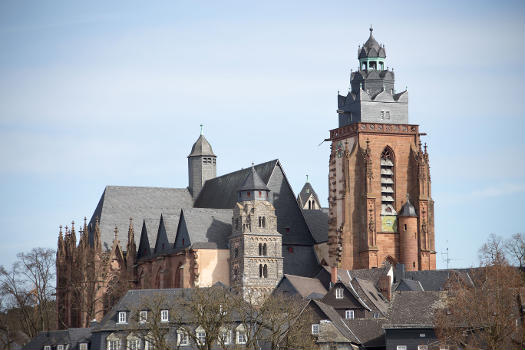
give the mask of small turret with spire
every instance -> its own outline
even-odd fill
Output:
[[[200,135],[197,140],[193,145],[190,153],[188,156],[188,170],[189,184],[188,188],[194,200],[197,198],[206,181],[216,177],[216,159],[217,157],[214,153],[210,144],[204,136],[202,123],[200,126]]]

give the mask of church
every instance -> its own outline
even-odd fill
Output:
[[[217,158],[210,143],[201,132],[188,155],[188,188],[106,186],[89,221],[85,219],[78,233],[73,223],[59,231],[57,254],[57,303],[59,328],[86,327],[92,319],[99,320],[128,289],[194,288],[210,286],[218,282],[231,287],[246,295],[264,296],[273,291],[284,275],[312,277],[325,268],[352,270],[377,268],[386,262],[404,264],[409,271],[435,269],[433,201],[431,197],[428,151],[421,145],[419,126],[408,124],[408,91],[395,91],[393,70],[385,69],[386,48],[375,40],[370,29],[369,39],[358,50],[359,67],[351,76],[351,88],[346,96],[338,95],[339,127],[330,131],[329,186],[328,208],[323,208],[311,184],[307,181],[296,198],[279,160],[273,160],[219,176],[216,172]]]

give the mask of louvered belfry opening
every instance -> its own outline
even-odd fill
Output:
[[[387,146],[382,153],[380,162],[381,170],[381,200],[382,208],[381,215],[396,215],[396,212],[394,208],[395,199],[394,164],[394,154],[391,148]]]

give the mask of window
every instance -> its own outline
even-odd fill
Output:
[[[396,350],[407,350],[407,346],[405,345],[397,345]]]
[[[234,257],[237,258],[239,254],[239,249],[236,247],[234,250]]]
[[[237,344],[245,344],[247,343],[247,339],[245,331],[241,330],[238,330],[237,333]]]
[[[263,266],[261,263],[259,266],[259,277],[262,278],[263,276]]]
[[[228,345],[232,343],[232,331],[230,330],[221,330],[219,337],[220,337],[219,342],[219,343],[224,345]]]
[[[393,151],[390,147],[386,147],[382,153],[380,161],[381,189],[381,215],[395,215],[397,214],[394,208],[395,196],[394,171],[394,155]]]
[[[51,350],[51,346],[47,345],[45,347],[44,345],[44,350]]]
[[[251,195],[251,194],[248,190],[247,195],[249,198]]]
[[[153,344],[148,340],[146,340],[145,343],[145,350],[155,350],[155,348],[154,344]]]
[[[291,246],[288,247],[288,252],[291,253],[293,253],[293,247]]]
[[[386,120],[390,120],[390,111],[386,111]]]
[[[262,254],[263,256],[267,256],[267,245],[265,242],[263,245],[262,253],[264,254]]]
[[[80,343],[79,346],[79,350],[88,350],[88,343]],[[135,350],[136,349],[130,349],[133,350]],[[136,350],[137,350],[139,349],[137,348]]]
[[[373,314],[373,318],[379,318],[379,313],[378,312],[374,312]]]
[[[311,329],[311,333],[314,335],[318,335],[319,333],[319,324],[312,324]]]
[[[206,334],[204,330],[199,330],[197,331],[196,332],[196,336],[197,340],[200,345],[204,345],[206,340]]]
[[[380,119],[383,120],[384,120],[385,112],[386,111],[381,111],[380,114]]]
[[[428,350],[428,345],[418,345],[418,348],[416,349],[421,350]]]
[[[57,350],[64,350],[64,345],[60,344],[61,345],[57,345]]]
[[[336,295],[336,299],[343,299],[344,291],[343,293],[343,288],[337,288],[335,293]]]
[[[161,310],[161,322],[168,322],[169,320],[169,314],[168,310]]]
[[[449,346],[447,345],[440,345],[439,348],[441,350],[449,350]]]
[[[121,312],[118,313],[118,323],[127,323],[126,312],[121,311]]]
[[[139,339],[135,337],[132,337],[128,339],[127,344],[127,349],[125,350],[140,350],[140,341]]]
[[[404,224],[404,231],[408,230],[407,229],[407,224]]]
[[[259,256],[262,256],[263,254],[262,245],[263,244],[259,243]]]
[[[263,267],[263,277],[266,278],[268,277],[268,269],[266,263]]]
[[[235,221],[235,227],[238,231],[239,227],[239,218],[236,218]]]
[[[120,350],[120,340],[109,340],[107,344],[107,349],[110,350]]]
[[[345,319],[354,319],[354,310],[346,310],[345,313]]]
[[[177,339],[179,347],[180,346],[188,346],[189,344],[189,337],[187,333],[183,331],[179,331],[177,334]]]

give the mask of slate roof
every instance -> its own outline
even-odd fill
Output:
[[[311,302],[318,306],[321,310],[332,323],[338,330],[342,335],[350,341],[356,343],[361,343],[361,342],[357,335],[345,324],[340,316],[337,312],[333,307],[322,302],[317,300],[312,300]]]
[[[195,208],[182,209],[182,216],[186,226],[192,247],[195,248],[204,248],[227,249],[228,239],[232,231],[232,226],[231,226],[233,211],[232,209],[217,209]]]
[[[408,197],[406,202],[402,207],[400,213],[399,212],[398,216],[405,217],[417,217],[417,215],[416,211],[414,207],[411,203]]]
[[[380,312],[385,316],[387,316],[389,303],[378,290],[375,286],[372,281],[364,280],[359,278],[355,278],[352,280],[352,284],[357,293],[361,298],[365,300],[366,304],[373,307]]]
[[[254,165],[255,170],[270,191],[268,201],[274,205],[276,215],[278,219],[277,224],[277,228],[283,237],[283,245],[289,244],[304,245],[313,245],[314,241],[305,220],[297,203],[296,198],[289,184],[278,160],[273,160],[262,164]],[[239,189],[250,172],[252,168],[246,168],[218,177],[206,181],[193,206],[199,208],[232,209],[237,202]]]
[[[415,280],[406,279],[402,279],[393,289],[396,291],[422,291],[424,290],[420,282]]]
[[[434,310],[441,305],[441,292],[431,291],[404,291],[402,292],[394,292],[393,295],[389,311],[389,323],[384,325],[384,328],[422,328],[433,327]]]
[[[385,58],[386,54],[384,48],[379,45],[379,44],[373,36],[372,32],[374,31],[371,27],[370,30],[370,35],[368,39],[363,46],[359,52],[358,58],[369,57],[380,57]]]
[[[320,210],[302,210],[303,215],[309,228],[313,238],[316,244],[322,243],[328,241],[328,212],[325,208]]]
[[[306,298],[312,294],[312,293],[316,293],[315,297],[320,295],[324,296],[327,291],[318,279],[299,276],[294,275],[284,274],[283,278],[288,280],[294,288],[301,296],[301,297]]]
[[[446,282],[448,281],[452,273],[457,273],[466,283],[471,284],[472,282],[470,278],[467,270],[455,270],[452,269],[448,270],[436,270],[414,271],[405,271],[405,279],[419,281],[422,287],[426,291],[439,291],[444,290]]]
[[[112,244],[114,237],[114,229],[116,225],[119,231],[118,236],[122,249],[125,250],[127,245],[127,234],[129,226],[129,217],[133,218],[133,226],[135,233],[136,246],[139,246],[140,233],[144,219],[159,219],[161,214],[178,214],[181,208],[193,207],[193,203],[191,195],[187,189],[151,187],[111,186],[107,186],[104,191],[89,223],[89,232],[90,242],[93,242],[93,235],[96,217],[100,220],[99,224],[101,233],[101,239],[103,248],[107,250],[111,249]],[[155,238],[150,242],[150,246],[155,244]]]
[[[306,182],[300,192],[297,198],[299,203],[302,208],[305,204],[311,195],[313,195],[315,200],[320,206],[320,202],[318,197],[315,191],[309,182]]]
[[[89,343],[91,336],[91,328],[70,328],[65,330],[44,331],[40,332],[25,345],[22,349],[35,350],[43,349],[45,345],[63,345],[70,344],[68,349],[75,350],[79,348],[79,343],[84,342]]]
[[[246,177],[244,181],[238,190],[239,191],[247,191],[254,190],[269,191],[268,187],[266,185],[259,176],[255,170],[253,166],[252,166],[250,170],[251,170]]]
[[[237,201],[238,197],[238,192],[251,170],[251,168],[246,168],[208,180],[204,185],[193,206],[203,208],[232,209]],[[273,172],[278,163],[278,159],[253,166],[255,170],[265,184],[267,185]],[[275,191],[274,187],[269,190]]]
[[[213,152],[211,145],[209,143],[202,133],[192,147],[191,151],[188,157],[201,156],[216,156]]]
[[[383,326],[387,321],[386,319],[360,319],[343,319],[343,322],[351,329],[353,333],[357,335],[359,339],[361,344],[370,347],[385,347],[385,337],[384,333]]]

